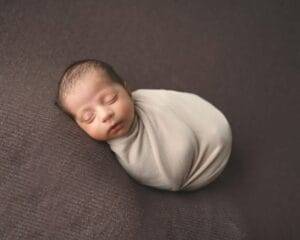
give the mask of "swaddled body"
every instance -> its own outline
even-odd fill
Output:
[[[141,183],[148,186],[173,191],[183,190],[187,191],[196,189],[208,184],[216,178],[223,170],[229,158],[231,152],[232,138],[232,133],[228,122],[222,113],[210,103],[195,94],[173,90],[157,89],[139,89],[132,92],[132,96],[135,107],[135,113],[134,121],[127,135],[107,141],[118,160],[128,174]]]

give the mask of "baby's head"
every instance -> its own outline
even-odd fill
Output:
[[[134,103],[131,94],[131,92],[126,83],[114,70],[109,64],[102,61],[91,59],[86,59],[72,63],[67,67],[58,83],[58,88],[56,104],[78,124],[80,128],[84,130],[89,136],[96,140],[105,141],[126,135],[132,125],[134,119],[135,113]],[[110,129],[115,123],[120,123],[117,127]]]

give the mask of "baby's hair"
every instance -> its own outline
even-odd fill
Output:
[[[66,68],[61,77],[58,83],[57,94],[55,104],[63,110],[67,114],[74,120],[74,117],[65,106],[64,102],[65,98],[71,91],[82,79],[83,74],[93,70],[97,70],[101,73],[106,74],[112,82],[118,83],[124,87],[126,87],[126,83],[115,71],[111,65],[103,61],[98,60],[94,59],[85,59],[76,61],[71,64]]]

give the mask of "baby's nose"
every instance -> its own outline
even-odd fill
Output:
[[[107,108],[100,108],[98,114],[99,117],[100,115],[100,121],[104,123],[110,119],[114,114],[114,113],[111,109]]]

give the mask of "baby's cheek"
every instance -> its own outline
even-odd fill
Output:
[[[91,127],[90,125],[84,125],[86,126],[82,125],[79,124],[79,127],[86,133],[93,138],[95,137],[95,132]]]
[[[120,110],[122,111],[124,115],[129,116],[131,114],[132,114],[134,108],[133,104],[129,101],[125,101],[127,102],[123,101],[125,102],[120,106],[121,108]]]
[[[106,137],[107,131],[100,128],[100,126],[92,126],[87,130],[86,130],[89,135],[96,140],[105,140],[107,136]]]

